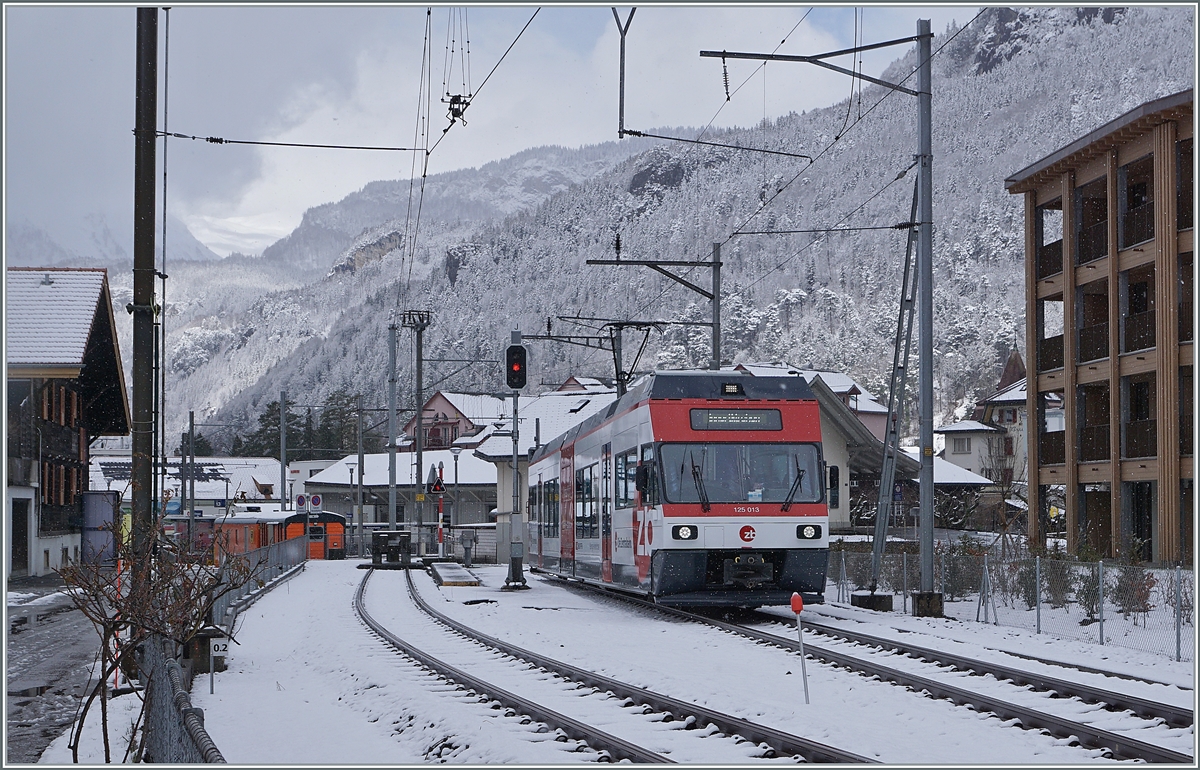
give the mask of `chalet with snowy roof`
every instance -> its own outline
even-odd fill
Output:
[[[448,448],[457,442],[459,438],[477,435],[489,424],[502,418],[504,400],[489,394],[473,394],[438,391],[425,402],[422,417],[423,448],[435,449]],[[414,437],[417,431],[415,415],[405,425],[403,429],[406,437]]]
[[[1193,388],[1195,310],[1193,302],[1194,242],[1193,93],[1191,89],[1148,101],[1006,178],[1005,189],[1023,197],[1025,216],[1026,347],[1031,362],[1026,410],[1032,425],[1026,439],[1030,470],[1029,501],[1031,538],[1043,540],[1051,506],[1065,508],[1067,548],[1074,553],[1084,544],[1105,557],[1131,556],[1159,563],[1191,562],[1194,525]],[[1049,420],[1053,400],[1062,403],[1065,429],[1054,431]]]
[[[130,411],[106,271],[102,269],[10,268],[6,271],[5,304],[6,373],[8,391],[5,543],[6,576],[46,575],[80,556],[84,494],[89,490],[89,446],[99,436],[124,436],[130,431]]]

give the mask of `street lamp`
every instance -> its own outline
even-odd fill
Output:
[[[450,451],[452,452],[454,463],[454,482],[455,484],[453,506],[451,512],[451,528],[461,524],[461,518],[458,513],[459,495],[459,487],[458,464],[459,456],[462,451],[462,447],[457,446],[453,446]]]
[[[349,479],[350,489],[348,495],[351,499],[352,507],[354,501],[353,494],[354,474],[357,464],[357,460],[347,460],[345,463],[348,469],[350,477]],[[361,510],[352,510],[351,518],[352,516],[351,526],[353,526],[353,519],[358,516],[361,516]],[[348,535],[344,533],[344,539]],[[361,542],[358,547],[361,549]]]

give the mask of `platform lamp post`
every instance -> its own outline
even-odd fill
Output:
[[[452,529],[457,525],[461,524],[461,518],[458,511],[459,503],[459,483],[458,466],[459,456],[462,451],[462,447],[457,446],[453,446],[450,451],[452,452],[454,463],[454,494],[453,505],[451,511],[451,527]]]
[[[357,466],[357,461],[353,460],[349,460],[345,462],[349,472],[349,489],[348,496],[351,500],[352,512],[351,514],[352,520],[346,532],[353,532],[354,521],[361,515],[361,510],[357,510],[362,506],[354,506],[354,472]]]

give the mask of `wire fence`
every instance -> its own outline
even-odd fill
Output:
[[[142,762],[184,764],[225,763],[224,758],[204,728],[203,710],[192,706],[181,667],[176,658],[177,652],[173,643],[159,636],[154,636],[139,647],[139,664],[142,679],[146,684],[145,724],[142,732],[145,743]]]
[[[945,614],[956,618],[1031,630],[1035,633],[1141,650],[1180,660],[1194,660],[1194,575],[1191,569],[1154,569],[1138,565],[1034,557],[1000,560],[984,555],[943,553],[934,556],[934,586],[943,596]],[[872,572],[872,554],[831,550],[826,597],[849,604],[852,592],[870,589]],[[894,612],[910,612],[910,595],[920,589],[919,556],[905,553],[884,555],[877,590],[899,597]]]

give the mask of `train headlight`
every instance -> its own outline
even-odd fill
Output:
[[[695,540],[698,536],[698,528],[693,525],[677,525],[672,528],[672,537],[676,540]]]
[[[822,535],[822,530],[821,525],[809,524],[802,524],[797,526],[796,533],[797,538],[803,540],[813,540],[820,539]]]

